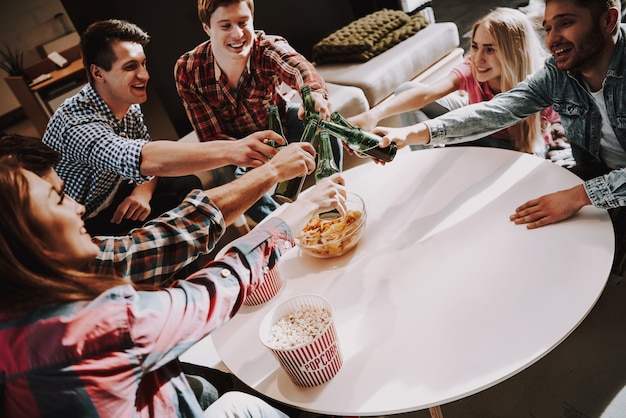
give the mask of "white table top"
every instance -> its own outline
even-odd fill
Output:
[[[587,315],[605,287],[613,256],[614,240],[608,212],[589,206],[567,221],[534,230],[510,223],[509,216],[517,206],[535,197],[579,184],[580,180],[567,170],[531,155],[491,148],[455,147],[414,152],[400,151],[394,161],[384,166],[366,163],[344,172],[348,189],[364,197],[368,218],[363,238],[354,250],[336,259],[316,259],[293,249],[280,261],[279,268],[286,285],[275,298],[262,306],[245,307],[228,323],[211,337],[224,364],[247,385],[274,399],[308,411],[339,415],[379,415],[414,411],[454,401],[495,385],[534,363],[565,339]],[[344,364],[338,374],[330,381],[315,388],[302,388],[293,384],[258,338],[258,326],[266,311],[280,301],[303,292],[320,294],[331,300]]]

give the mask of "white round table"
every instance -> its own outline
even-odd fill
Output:
[[[309,411],[333,415],[380,415],[414,411],[448,403],[490,387],[533,364],[565,339],[589,313],[603,290],[610,271],[615,243],[608,212],[588,206],[568,220],[531,231],[508,220],[516,207],[533,198],[577,185],[581,181],[567,170],[531,155],[491,148],[453,147],[412,152],[401,150],[394,161],[382,167],[369,162],[344,172],[347,188],[363,197],[369,218],[360,244],[342,257],[320,260],[293,249],[278,263],[285,285],[275,298],[262,306],[244,307],[231,321],[211,336],[222,361],[243,383],[276,400]],[[294,385],[268,350],[258,340],[258,326],[266,311],[282,300],[303,293],[321,294],[332,302],[339,341],[344,358],[343,367],[331,381],[312,389]]]

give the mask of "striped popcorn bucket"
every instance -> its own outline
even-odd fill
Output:
[[[276,264],[274,267],[266,272],[264,278],[264,282],[251,293],[247,295],[244,301],[244,305],[252,306],[261,304],[266,302],[273,298],[279,291],[282,287],[282,280]]]
[[[262,342],[272,353],[287,374],[296,385],[306,387],[312,387],[325,383],[337,374],[343,363],[343,359],[341,353],[332,316],[332,307],[329,301],[321,296],[311,295],[299,295],[286,300],[269,311],[261,322],[259,330],[259,336]]]

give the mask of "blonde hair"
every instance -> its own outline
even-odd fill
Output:
[[[515,9],[504,7],[498,7],[474,23],[471,37],[472,41],[477,29],[482,26],[490,35],[493,41],[496,55],[501,64],[501,91],[505,92],[513,88],[530,74],[541,68],[547,54],[529,18],[523,13]],[[515,148],[520,151],[531,153],[545,151],[541,115],[537,113],[509,128],[514,140]],[[471,65],[475,76],[475,65]]]

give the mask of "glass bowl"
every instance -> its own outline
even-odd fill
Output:
[[[343,218],[324,220],[317,214],[313,216],[302,231],[297,235],[296,240],[299,247],[305,253],[315,257],[324,258],[336,257],[344,254],[354,247],[360,239],[364,230],[367,216],[364,202],[362,198],[355,193],[347,192],[347,215]]]

